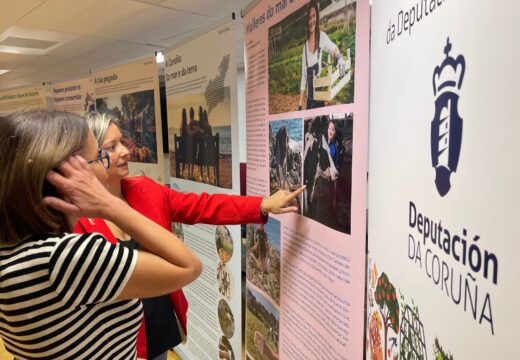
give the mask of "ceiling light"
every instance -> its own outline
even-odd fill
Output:
[[[156,57],[156,62],[159,63],[163,63],[164,61],[164,54],[163,56],[162,52],[157,52],[155,53]]]
[[[11,70],[8,70],[0,69],[0,75],[2,75],[10,71]]]
[[[0,35],[0,52],[31,55],[43,55],[63,44],[76,38],[78,36],[68,34],[41,30],[16,27],[12,26]]]

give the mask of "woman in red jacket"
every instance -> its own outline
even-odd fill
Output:
[[[171,231],[171,222],[178,222],[189,224],[203,223],[208,224],[225,224],[266,223],[268,213],[278,214],[298,211],[295,198],[303,191],[303,187],[295,192],[280,191],[267,198],[252,196],[247,197],[221,194],[210,195],[206,193],[198,194],[178,192],[143,176],[135,177],[128,177],[129,150],[122,144],[122,135],[114,119],[105,114],[87,114],[87,121],[101,148],[107,150],[110,156],[110,165],[106,187],[111,193],[126,202],[134,209],[165,228]],[[138,357],[153,359],[166,359],[167,350],[179,344],[186,333],[186,316],[188,304],[181,289],[167,296],[143,300],[145,316],[138,337]],[[99,232],[106,236],[109,241],[133,248],[139,246],[128,235],[113,223],[99,218],[93,219],[81,218],[75,228],[75,232]],[[165,319],[170,319],[170,323],[165,323]],[[180,328],[176,324],[179,320]]]

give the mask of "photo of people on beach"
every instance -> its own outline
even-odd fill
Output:
[[[280,304],[280,259],[281,257],[280,248],[281,228],[280,221],[270,217],[267,224],[252,225],[252,224],[247,225],[247,266],[246,270],[247,280],[251,282],[268,294],[275,303]]]
[[[269,153],[270,167],[269,171],[270,175],[270,193],[272,194],[281,189],[293,191],[300,187],[301,181],[301,173],[302,129],[302,119],[291,119],[289,120],[269,121]]]
[[[246,337],[245,341],[246,347],[246,355],[255,360],[267,360],[278,359],[279,351],[279,311],[272,303],[252,287],[247,286],[246,291]]]
[[[115,117],[119,120],[119,127],[123,136],[123,143],[130,152],[130,161],[142,163],[157,163],[157,148],[156,121],[153,90],[147,90],[138,92],[116,96],[105,97],[96,99],[96,108],[98,112],[107,113]]]
[[[168,101],[168,114],[172,114],[168,122],[170,161],[170,176],[225,188],[232,188],[231,119],[230,94],[230,87],[225,87],[225,95],[223,101],[211,107],[206,104],[207,100],[204,93],[188,95]]]
[[[269,80],[269,114],[275,114],[322,107],[331,105],[352,103],[354,98],[355,43],[356,27],[356,0],[312,0],[269,28],[268,72]]]
[[[303,196],[302,214],[340,232],[351,234],[351,205],[352,171],[353,127],[353,113],[318,116],[304,119],[303,181],[306,186]]]

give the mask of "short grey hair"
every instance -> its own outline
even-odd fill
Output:
[[[106,135],[109,125],[113,123],[118,127],[118,119],[112,115],[105,113],[93,112],[85,113],[84,116],[87,121],[88,127],[93,133],[97,141],[99,146],[101,146]]]

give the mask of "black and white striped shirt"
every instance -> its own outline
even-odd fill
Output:
[[[56,234],[50,235],[34,236],[15,246],[0,246],[0,334],[8,351],[18,359],[136,359],[136,338],[142,317],[142,306],[140,300],[115,301],[132,274],[137,260],[137,251],[111,244],[98,234]]]

